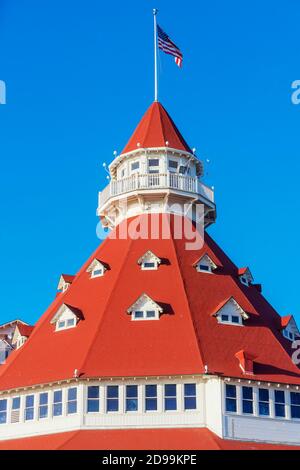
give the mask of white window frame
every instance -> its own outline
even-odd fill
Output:
[[[70,318],[67,318],[63,320],[58,319],[56,323],[56,331],[61,331],[71,329],[76,327],[77,325],[77,320],[75,316],[75,314],[72,318],[70,314]],[[70,320],[74,320],[74,324],[68,326],[67,323]],[[64,323],[64,325],[62,326],[60,326],[60,323]]]
[[[154,308],[150,310],[150,308],[146,309],[148,310],[138,310],[133,311],[131,317],[132,321],[145,321],[158,320],[160,319],[159,312],[158,310]],[[155,312],[155,316],[151,317],[149,317],[147,316],[147,312]],[[142,312],[144,316],[140,317],[136,317],[136,312]]]
[[[218,323],[227,325],[229,324],[235,326],[244,326],[242,316],[238,313],[221,313],[217,316],[218,320]],[[232,317],[237,317],[239,318],[239,322],[234,322],[232,321]],[[228,316],[228,320],[222,320],[222,316]]]
[[[135,173],[140,173],[141,163],[141,159],[139,158],[137,159],[133,159],[135,160],[130,161],[130,175],[137,174]],[[137,164],[135,163],[139,163],[138,168],[134,169],[132,169],[132,165]]]
[[[91,278],[103,277],[102,276],[104,275],[104,271],[103,267],[98,267],[94,269],[91,273]]]

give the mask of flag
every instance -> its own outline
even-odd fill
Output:
[[[166,53],[172,55],[175,59],[175,63],[180,67],[182,67],[183,54],[180,50],[164,31],[162,29],[159,25],[157,25],[158,41],[158,47]]]

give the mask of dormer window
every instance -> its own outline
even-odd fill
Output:
[[[290,341],[294,341],[300,337],[300,334],[296,323],[293,316],[291,315],[287,315],[289,316],[282,317],[281,320],[281,327],[283,336]]]
[[[200,258],[194,265],[197,271],[197,272],[201,272],[212,273],[217,267],[217,266],[207,254],[206,254]]]
[[[58,288],[57,286],[58,291],[65,293],[68,288],[69,288],[73,281],[75,277],[75,276],[72,275],[62,274],[59,281]]]
[[[249,316],[237,302],[234,298],[230,298],[230,299],[222,303],[218,306],[213,314],[217,319],[219,323],[226,324],[241,326],[243,325],[243,320],[249,319]]]
[[[146,294],[142,294],[136,301],[127,311],[127,312],[131,314],[131,318],[133,321],[144,320],[159,320],[160,315],[163,311],[162,307],[154,301]]]
[[[79,321],[84,319],[82,312],[78,308],[65,304],[63,304],[58,311],[54,316],[51,321],[51,323],[56,325],[56,331],[59,331],[76,327]]]
[[[238,271],[238,275],[241,283],[245,285],[245,286],[249,286],[253,281],[254,280],[252,275],[248,267],[243,267],[245,268],[239,268]]]
[[[99,260],[100,259],[94,259],[93,261],[87,269],[87,272],[89,272],[92,278],[102,277],[107,269],[107,265]]]
[[[161,263],[161,259],[156,256],[152,251],[148,250],[140,259],[139,257],[138,263],[141,267],[142,270],[157,270],[160,263]]]

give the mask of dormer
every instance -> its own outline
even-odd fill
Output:
[[[252,283],[254,279],[248,267],[243,267],[245,268],[239,268],[238,271],[238,275],[240,282],[246,286],[248,286]]]
[[[77,308],[67,304],[63,304],[52,318],[50,323],[56,325],[56,331],[68,329],[76,327],[79,321],[84,319],[82,311]]]
[[[12,339],[12,344],[14,348],[18,349],[27,341],[31,334],[34,328],[33,326],[27,325],[20,323],[18,323],[15,329]]]
[[[217,266],[210,257],[206,254],[199,259],[195,264],[194,262],[194,267],[196,268],[197,272],[201,272],[212,273],[217,267]]]
[[[294,318],[291,314],[281,318],[281,330],[284,337],[290,341],[294,341],[298,338],[300,337],[300,333]]]
[[[91,274],[90,278],[102,277],[107,269],[107,265],[99,260],[100,259],[95,258],[89,266],[86,271]]]
[[[57,289],[59,291],[64,293],[70,286],[72,283],[75,277],[76,276],[66,274],[62,274],[60,277],[59,283]]]
[[[142,270],[157,270],[161,262],[161,259],[156,256],[152,251],[148,250],[143,256],[139,258],[138,263],[141,267]]]
[[[159,320],[160,315],[163,311],[163,308],[149,297],[148,295],[144,293],[128,308],[127,313],[131,314],[131,318],[133,321],[138,320]]]
[[[243,326],[243,321],[250,317],[232,296],[231,298],[220,304],[218,306],[215,310],[212,315],[216,317],[219,323],[239,326]]]
[[[239,362],[239,366],[244,374],[249,375],[253,375],[254,373],[253,369],[254,367],[254,361],[256,358],[256,356],[244,350],[239,350],[235,355]]]

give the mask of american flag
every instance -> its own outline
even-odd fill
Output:
[[[171,55],[175,57],[175,63],[180,67],[182,67],[183,54],[180,50],[169,37],[162,29],[159,25],[157,25],[158,39],[158,47],[166,53]]]

